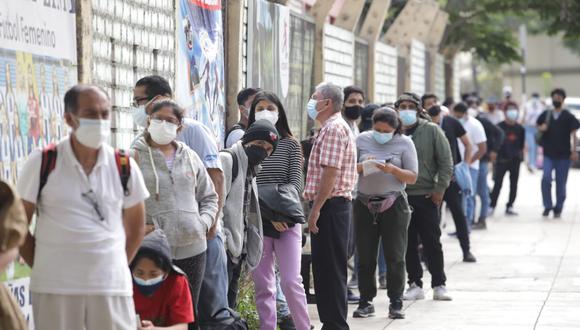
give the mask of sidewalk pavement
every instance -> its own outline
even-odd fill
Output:
[[[454,300],[450,302],[432,300],[432,290],[426,290],[426,299],[414,302],[405,302],[406,319],[393,321],[387,318],[388,304],[385,290],[379,290],[375,301],[376,317],[364,319],[352,319],[352,313],[357,305],[349,305],[349,322],[351,329],[369,330],[373,329],[470,330],[490,329],[499,330],[555,330],[580,329],[580,170],[571,169],[568,181],[568,196],[561,219],[545,218],[541,215],[543,209],[540,189],[541,171],[530,175],[522,165],[518,197],[514,206],[520,216],[506,217],[504,213],[510,183],[506,176],[495,214],[488,222],[488,230],[471,232],[472,251],[478,260],[475,264],[463,263],[461,251],[457,240],[446,233],[454,232],[453,223],[447,214],[442,242],[444,249],[447,287]],[[321,329],[315,305],[309,305],[309,311],[316,329]],[[430,283],[429,272],[425,271],[424,283]]]

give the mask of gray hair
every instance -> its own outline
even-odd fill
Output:
[[[326,99],[331,99],[333,106],[333,112],[340,112],[342,108],[343,104],[343,89],[339,86],[333,83],[329,82],[323,82],[316,87],[316,90]]]

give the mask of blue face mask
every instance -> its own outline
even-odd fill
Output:
[[[383,133],[373,130],[373,137],[377,143],[382,144],[384,144],[390,141],[393,137],[394,133]]]
[[[316,109],[316,106],[318,101],[313,99],[310,99],[307,105],[307,111],[309,116],[312,120],[316,120],[318,113]]]
[[[417,121],[417,111],[415,110],[401,110],[400,112],[399,110],[399,115],[404,126],[409,126],[414,125]]]
[[[152,295],[162,284],[164,280],[164,276],[163,274],[159,276],[148,280],[144,280],[138,277],[133,275],[133,279],[135,284],[138,289],[143,295],[148,296]]]
[[[511,110],[507,110],[506,114],[507,118],[511,120],[512,121],[517,121],[518,117],[518,110],[514,109],[509,109]]]

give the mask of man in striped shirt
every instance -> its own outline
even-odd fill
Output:
[[[320,122],[321,128],[314,142],[309,161],[309,165],[304,194],[305,199],[312,202],[311,212],[308,219],[309,228],[311,232],[313,271],[318,313],[324,329],[334,329],[338,330],[349,329],[347,322],[347,248],[350,226],[352,192],[355,187],[357,177],[356,168],[356,151],[354,137],[348,125],[340,115],[343,103],[342,88],[331,83],[323,83],[317,87],[308,105],[308,114],[314,120]]]

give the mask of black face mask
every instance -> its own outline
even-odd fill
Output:
[[[252,166],[256,166],[260,164],[264,159],[268,157],[268,155],[265,149],[259,146],[255,145],[246,146],[244,150],[248,158],[248,163]]]
[[[357,120],[360,116],[363,109],[361,106],[355,105],[356,106],[345,107],[345,109],[344,113],[347,118],[351,120]]]
[[[554,108],[556,108],[556,109],[561,107],[562,106],[562,102],[560,101],[558,101],[552,100],[552,105],[553,103]]]

